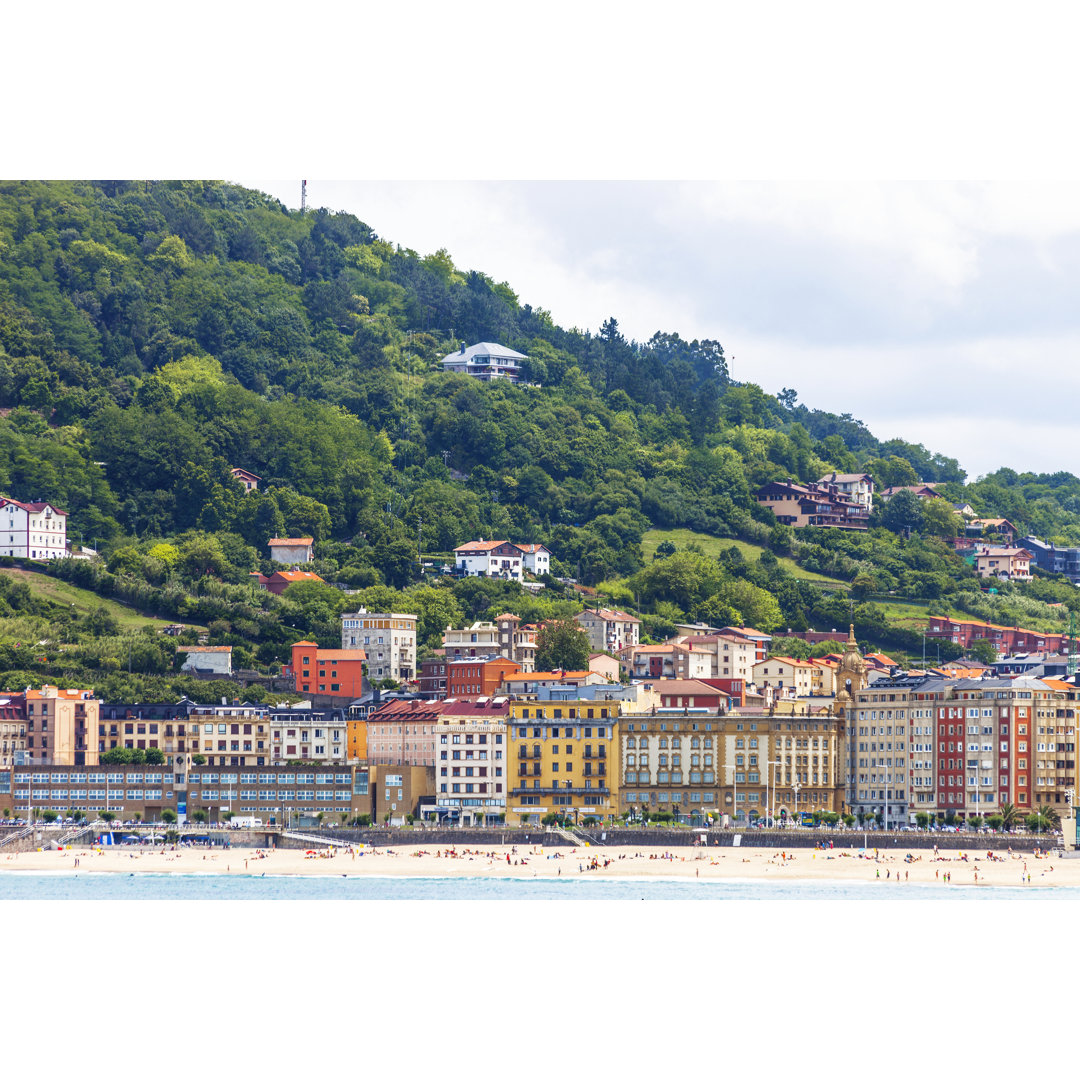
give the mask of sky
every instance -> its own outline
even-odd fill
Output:
[[[459,269],[476,269],[511,285],[522,302],[550,310],[557,325],[593,330],[613,315],[627,337],[644,340],[659,330],[722,342],[735,379],[774,391],[794,387],[802,404],[861,418],[880,439],[900,437],[958,459],[972,479],[1006,465],[1019,471],[1080,471],[1069,415],[1053,405],[1080,396],[1080,305],[1076,304],[1080,265],[1080,204],[1073,184],[1048,182],[814,180],[812,181],[308,181],[308,205],[352,212],[384,238],[425,255],[446,247]],[[293,206],[299,206],[300,181],[242,179]]]
[[[25,4],[9,14],[13,50],[0,75],[12,101],[34,86],[33,108],[9,110],[5,176],[216,177],[264,190],[296,207],[303,175],[309,179],[309,203],[356,214],[384,238],[427,254],[446,247],[459,268],[482,270],[564,325],[595,329],[611,315],[637,340],[662,330],[721,341],[737,380],[796,390],[806,405],[856,416],[880,438],[902,437],[957,458],[972,478],[997,469],[1080,472],[1068,406],[1077,397],[1080,307],[1074,302],[1080,247],[1080,159],[1073,136],[1080,77],[1074,54],[1080,12],[1062,0],[1030,0],[1023,10],[992,0],[867,5],[863,0],[777,1],[766,5],[670,0],[662,7],[552,0],[540,7],[475,0],[454,8],[428,0],[381,6],[263,0],[256,19],[241,5],[192,0],[190,16],[156,25],[135,0],[117,0],[107,28],[96,10],[64,0],[63,33],[51,33],[51,13]],[[103,33],[124,64],[101,64],[87,44]],[[208,77],[163,78],[165,60]]]

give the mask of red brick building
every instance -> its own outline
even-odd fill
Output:
[[[492,696],[496,694],[506,676],[521,673],[521,665],[515,661],[499,656],[490,657],[472,657],[449,661],[446,665],[446,696],[453,698],[468,698],[480,696]]]
[[[1011,628],[974,620],[957,619],[938,616],[929,616],[926,633],[928,639],[950,640],[967,650],[975,640],[984,639],[995,645],[1002,656],[1018,652],[1065,652],[1067,648],[1067,636],[1063,634],[1048,633],[1015,627]]]

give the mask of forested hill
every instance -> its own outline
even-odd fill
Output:
[[[395,247],[353,216],[317,211],[301,215],[256,192],[220,183],[25,183],[0,186],[0,404],[22,408],[3,424],[0,487],[14,494],[45,493],[71,510],[73,530],[105,540],[127,533],[167,535],[191,528],[232,529],[258,545],[284,514],[286,527],[340,539],[413,537],[421,513],[436,549],[446,549],[479,532],[546,540],[554,529],[628,511],[630,519],[737,535],[751,516],[748,488],[777,475],[811,476],[879,458],[892,479],[961,480],[958,464],[904,443],[879,444],[861,424],[729,383],[722,345],[659,332],[645,344],[624,340],[613,317],[597,335],[558,328],[544,309],[520,303],[509,284],[457,269],[445,250],[426,256]],[[489,387],[439,372],[438,360],[462,342],[497,340],[530,355],[526,378],[540,388]],[[590,546],[591,576],[621,568],[618,538],[600,528]],[[238,500],[227,471],[234,465],[254,470],[274,488],[268,499]]]
[[[241,583],[259,564],[273,535],[312,535],[334,580],[358,586],[405,586],[415,579],[418,528],[424,552],[444,552],[478,535],[547,543],[559,569],[589,584],[636,574],[645,564],[640,541],[647,530],[680,528],[792,550],[750,493],[769,479],[867,469],[879,485],[939,481],[949,497],[1049,537],[1080,542],[1080,481],[1068,474],[1034,476],[1005,470],[968,486],[958,462],[904,441],[881,442],[854,418],[806,408],[797,395],[828,400],[828,388],[815,385],[771,396],[752,383],[733,383],[719,341],[686,341],[671,327],[642,342],[626,340],[613,316],[595,333],[557,327],[543,307],[520,302],[511,285],[456,266],[445,250],[425,255],[398,247],[352,215],[315,210],[302,215],[255,191],[217,182],[24,183],[0,184],[0,492],[16,498],[48,498],[70,512],[70,536],[99,546],[116,566],[164,581],[176,558],[147,554],[158,539],[185,555],[187,568]],[[439,369],[443,355],[478,341],[496,341],[527,354],[526,385],[486,384]],[[904,583],[904,575],[943,570],[937,554],[920,569],[909,559],[890,569],[824,538],[799,553],[814,568],[841,578],[879,571],[879,588]],[[245,467],[264,479],[260,493],[245,496],[228,471]]]

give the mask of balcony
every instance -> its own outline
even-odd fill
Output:
[[[611,792],[608,787],[593,787],[589,788],[581,787],[566,788],[562,787],[548,787],[532,788],[522,787],[511,789],[508,794],[512,797],[519,797],[523,795],[589,795],[610,796]]]

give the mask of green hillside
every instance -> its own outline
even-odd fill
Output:
[[[687,529],[650,529],[642,536],[642,553],[647,560],[654,558],[658,546],[666,541],[683,550],[693,543],[706,554],[717,558],[723,550],[735,547],[749,560],[756,560],[767,547],[734,538],[723,539]],[[850,583],[803,569],[790,557],[782,556],[777,560],[785,570],[797,579],[819,583],[831,587],[846,589]]]
[[[920,646],[913,617],[867,599],[916,600],[1004,622],[1063,618],[1048,602],[1077,606],[1076,590],[1062,579],[1003,586],[999,597],[983,595],[973,571],[943,541],[959,527],[950,500],[1061,542],[1080,543],[1080,480],[1068,473],[1035,476],[1005,469],[969,484],[958,462],[903,440],[880,441],[857,420],[804,406],[793,388],[775,396],[730,378],[723,344],[659,328],[646,342],[627,339],[613,315],[595,333],[557,327],[548,312],[478,269],[459,268],[446,250],[423,254],[396,245],[350,214],[290,211],[264,194],[221,182],[0,182],[0,495],[48,499],[70,513],[69,535],[102,551],[102,562],[49,567],[49,574],[125,608],[114,615],[118,631],[132,627],[130,612],[206,626],[212,644],[234,644],[253,664],[277,664],[300,635],[335,643],[340,611],[362,604],[417,612],[427,650],[449,622],[513,611],[530,620],[574,613],[582,599],[552,580],[538,597],[506,584],[422,576],[416,550],[445,551],[478,536],[544,543],[553,552],[553,574],[585,584],[614,583],[612,597],[639,610],[654,636],[683,619],[757,620],[764,628],[855,624],[868,641],[896,651]],[[866,470],[880,486],[934,481],[943,497],[925,504],[902,496],[874,509],[868,534],[780,527],[753,492],[775,479],[815,480],[830,471]],[[267,540],[288,535],[313,537],[320,583],[292,586],[281,599],[252,588],[251,573],[269,571]],[[487,340],[523,353],[519,386],[443,372],[442,356]],[[82,640],[90,599],[70,594],[66,633]],[[260,476],[259,491],[246,494],[230,473],[239,466]],[[60,593],[35,619],[57,615]]]

